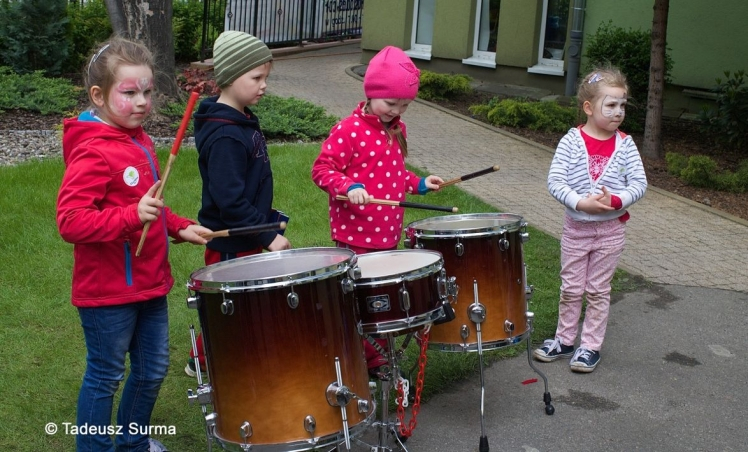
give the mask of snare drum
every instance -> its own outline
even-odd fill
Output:
[[[501,213],[483,213],[434,217],[410,223],[406,229],[407,245],[414,248],[436,250],[442,254],[446,267],[455,278],[460,292],[453,302],[455,321],[431,327],[429,347],[445,351],[479,351],[475,324],[470,317],[470,307],[477,301],[485,307],[485,318],[481,323],[481,344],[484,351],[517,343],[529,334],[527,318],[527,295],[530,291],[526,284],[526,278],[522,244],[527,240],[526,224],[519,215]],[[474,290],[477,285],[477,298]]]
[[[355,282],[355,295],[360,317],[359,332],[365,334],[405,332],[421,328],[445,317],[443,306],[448,291],[447,280],[442,257],[438,252],[423,250],[395,250],[362,254],[357,257],[360,275]]]
[[[356,256],[349,250],[333,248],[307,248],[259,254],[210,265],[192,274],[188,287],[195,294],[188,299],[188,305],[198,310],[205,349],[209,382],[198,391],[198,402],[212,405],[214,412],[205,417],[210,432],[222,446],[231,450],[298,451],[315,449],[340,443],[345,438],[347,424],[350,437],[362,433],[374,414],[362,344],[356,329],[355,305],[351,291],[344,291],[342,285],[350,286],[349,271],[355,266]],[[209,402],[199,399],[207,392],[211,398]],[[345,422],[340,404],[345,406]]]

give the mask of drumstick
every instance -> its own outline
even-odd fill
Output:
[[[395,201],[376,199],[370,199],[369,202],[375,204],[385,205],[396,206],[407,208],[414,208],[447,212],[455,213],[459,211],[457,207],[447,207],[401,201]],[[348,200],[348,197],[343,195],[337,195],[335,199],[342,200]]]
[[[195,89],[191,94],[186,107],[183,117],[170,153],[164,173],[161,182],[154,197],[160,200],[165,186],[172,167],[175,160],[185,133],[189,123],[194,106],[199,96],[199,92]],[[151,224],[151,222],[145,222],[140,240],[135,254],[138,258],[141,251]]]
[[[438,184],[440,188],[448,186],[453,185],[462,181],[468,180],[474,178],[500,170],[498,165],[494,165],[494,166],[472,173]]]
[[[220,237],[225,237],[243,235],[276,230],[280,229],[285,230],[287,223],[285,222],[277,222],[275,223],[271,223],[249,226],[230,229],[220,230],[205,234],[201,234],[202,238],[210,239]]]

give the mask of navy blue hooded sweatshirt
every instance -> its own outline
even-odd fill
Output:
[[[202,181],[202,206],[198,214],[200,224],[215,231],[262,224],[268,222],[273,200],[273,178],[265,139],[261,131],[258,119],[246,106],[243,113],[227,105],[217,103],[218,96],[202,100],[194,117],[195,140],[199,155],[198,163]],[[218,252],[238,253],[250,251],[260,247],[267,248],[278,235],[274,230],[257,234],[215,238],[208,242],[207,247]]]

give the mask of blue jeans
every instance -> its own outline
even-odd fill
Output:
[[[117,451],[147,451],[149,447],[147,429],[161,385],[167,373],[169,363],[168,314],[166,296],[146,301],[108,307],[78,308],[84,333],[87,350],[87,366],[78,399],[77,416],[78,434],[77,439],[77,452],[108,452]],[[115,426],[111,426],[114,396],[125,374],[125,360],[128,351],[130,355],[130,373],[123,390]],[[115,441],[110,437],[114,433]]]

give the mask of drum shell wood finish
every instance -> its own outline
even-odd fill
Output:
[[[481,324],[482,346],[487,349],[496,348],[518,342],[528,330],[527,315],[526,286],[522,242],[520,235],[521,218],[510,214],[495,214],[502,222],[509,221],[509,227],[497,227],[495,231],[477,233],[467,226],[465,230],[460,230],[459,218],[465,218],[466,223],[484,219],[489,222],[495,217],[488,214],[454,216],[457,221],[450,217],[442,217],[450,221],[450,228],[456,229],[455,234],[445,230],[445,236],[418,233],[418,223],[409,224],[407,232],[411,246],[438,251],[442,254],[446,271],[455,278],[460,292],[452,303],[455,313],[455,319],[448,323],[432,326],[430,334],[430,347],[449,351],[467,350],[476,351],[477,339],[475,323],[468,317],[468,308],[475,301],[474,280],[478,283],[478,300],[486,309],[486,318]],[[460,334],[464,324],[470,335],[464,340]],[[438,218],[432,218],[430,224],[435,230],[439,228]],[[510,333],[505,327],[508,321],[515,327]],[[457,251],[458,247],[462,247],[461,256]]]
[[[220,440],[241,444],[245,441],[240,435],[240,426],[247,421],[252,425],[252,435],[245,442],[262,451],[265,445],[282,445],[271,450],[286,450],[281,446],[287,443],[299,444],[311,439],[333,435],[343,431],[341,407],[329,405],[326,395],[327,387],[336,381],[335,358],[339,357],[343,384],[362,399],[369,401],[372,408],[366,365],[360,337],[357,332],[355,306],[352,294],[343,294],[341,282],[348,274],[343,274],[287,287],[255,288],[227,293],[199,293],[198,308],[216,419],[215,434]],[[370,413],[360,413],[355,399],[346,407],[349,429],[364,421]],[[317,426],[313,435],[306,431],[304,421],[307,416],[313,416]],[[231,300],[234,312],[228,315],[221,310],[225,300]],[[298,307],[289,307],[288,296],[293,291],[298,297]],[[306,450],[294,445],[293,450]]]
[[[439,279],[444,277],[442,257],[437,252],[422,250],[397,250],[369,253],[358,256],[358,265],[364,276],[372,273],[371,268],[375,265],[390,269],[376,269],[377,276],[369,278],[363,277],[356,280],[354,292],[360,318],[361,332],[367,334],[396,332],[402,334],[418,329],[444,317],[442,305],[443,300],[439,293]],[[389,300],[389,309],[381,311],[372,306],[373,302],[383,299]],[[410,308],[405,310],[401,301],[403,290],[407,291]]]

